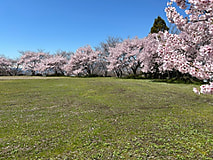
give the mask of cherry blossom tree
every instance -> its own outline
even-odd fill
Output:
[[[105,41],[101,42],[99,46],[94,48],[97,50],[95,51],[100,51],[98,58],[98,62],[100,72],[99,70],[99,73],[100,75],[107,76],[108,72],[108,68],[107,67],[109,63],[108,59],[106,58],[110,56],[109,49],[111,48],[115,48],[117,44],[122,42],[123,40],[119,37],[113,37],[109,36]]]
[[[13,61],[2,56],[1,58],[0,56],[0,75],[11,75],[12,62]]]
[[[167,14],[168,20],[176,25],[181,32],[179,35],[169,34],[167,31],[164,35],[164,42],[160,45],[158,50],[163,62],[163,66],[162,70],[177,70],[184,74],[188,73],[191,75],[200,79],[209,79],[211,75],[212,71],[212,60],[211,58],[213,42],[212,38],[213,36],[212,32],[213,18],[213,5],[212,0],[173,0],[167,5],[169,5],[165,10]],[[187,16],[180,15],[177,11],[175,7],[173,7],[173,1],[182,9],[184,9]]]
[[[39,72],[40,71],[43,74],[47,74],[54,73],[54,75],[64,75],[65,73],[64,66],[65,68],[65,66],[68,62],[69,53],[67,53],[63,51],[53,55],[46,55],[46,58],[42,59],[38,67],[37,67]]]
[[[122,42],[117,44],[116,47],[110,47],[109,49],[109,53],[110,53],[107,59],[110,63],[108,66],[109,71],[113,71],[116,75],[118,77],[122,77],[123,73],[125,72],[129,74],[134,74],[135,76],[142,63],[141,58],[139,58],[140,54],[140,50],[141,51],[143,47],[143,40],[136,37],[132,39],[127,39]]]
[[[170,73],[174,74],[175,71],[180,71],[182,74],[189,73],[190,67],[190,66],[187,60],[186,53],[183,49],[180,48],[180,46],[183,46],[184,41],[182,41],[182,38],[178,35],[174,34],[170,34],[167,32],[166,31],[163,35],[163,37],[158,49],[159,57],[161,57],[159,63],[163,64],[159,68],[161,72],[168,72],[169,77],[170,79],[171,77],[169,74]]]
[[[97,58],[100,52],[99,51],[95,51],[90,47],[92,46],[86,45],[88,46],[80,47],[71,58],[68,63],[65,67],[65,69],[68,75],[86,76],[90,76],[94,75],[97,68]]]
[[[110,54],[108,58],[110,65],[108,66],[109,70],[110,70],[114,71],[117,77],[121,77],[125,71],[128,75],[133,74],[133,76],[136,76],[139,71],[143,73],[148,73],[153,74],[154,72],[154,78],[158,72],[159,62],[158,64],[159,59],[157,51],[161,35],[163,32],[160,32],[161,34],[157,33],[150,34],[146,37],[142,39],[140,39],[136,37],[132,39],[127,39],[125,40],[121,43],[117,44],[115,48],[110,48]]]
[[[30,51],[25,51],[20,53],[22,53],[22,55],[18,63],[19,64],[22,66],[22,70],[31,72],[31,75],[34,76],[35,76],[36,72],[39,70],[40,66],[39,66],[43,58],[44,60],[47,56],[47,53],[45,53],[40,51],[36,52]]]
[[[10,70],[10,74],[14,76],[21,75],[22,75],[22,72],[20,68],[20,64],[19,63],[18,64],[19,60],[18,58],[14,59],[10,59],[10,60],[12,64],[12,66]]]
[[[150,34],[146,37],[142,39],[143,45],[143,47],[138,58],[140,59],[141,65],[141,71],[146,74],[147,73],[151,73],[149,74],[153,77],[151,78],[159,78],[159,68],[161,64],[159,60],[158,51],[157,53],[158,46],[162,38],[162,36],[163,32],[157,32],[159,33],[154,33]]]
[[[181,32],[179,35],[173,35],[166,33],[164,35],[165,42],[160,45],[158,50],[163,62],[163,70],[170,70],[175,69],[185,74],[187,73],[194,77],[202,80],[205,79],[209,80],[212,78],[213,70],[213,23],[213,0],[171,0],[168,4],[168,6],[165,10],[167,14],[167,17],[170,22],[175,24]],[[173,5],[174,1],[181,9],[185,10],[186,16],[181,15],[177,11]],[[199,93],[198,90],[194,89],[194,92]],[[209,88],[210,85],[206,87]]]

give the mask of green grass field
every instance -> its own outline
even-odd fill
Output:
[[[192,88],[196,85],[159,83],[148,80],[119,79],[111,78],[57,78],[55,79],[4,79],[0,80],[0,159],[104,159],[208,159],[213,159],[213,95],[197,95],[192,92]]]

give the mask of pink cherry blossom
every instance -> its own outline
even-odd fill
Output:
[[[193,88],[193,92],[199,95],[200,93],[200,92],[197,88]]]
[[[168,20],[176,25],[181,32],[179,35],[174,35],[167,33],[164,34],[164,41],[159,45],[158,49],[159,55],[162,59],[162,71],[171,70],[175,69],[183,73],[188,73],[195,77],[202,80],[205,79],[211,80],[213,75],[213,36],[212,32],[213,16],[213,0],[171,0],[168,6],[165,10],[167,15]],[[212,93],[211,89],[211,85],[202,85],[200,93],[206,94]],[[174,1],[181,9],[186,9],[185,12],[188,15],[185,17],[177,12],[176,8],[173,5]],[[197,90],[193,89],[195,93],[198,93]]]
[[[31,72],[32,75],[35,75],[38,71],[40,67],[41,66],[39,66],[43,58],[44,59],[45,59],[47,55],[46,53],[42,52],[24,51],[26,52],[21,53],[23,54],[20,59],[18,63],[19,64],[22,66],[22,70]]]
[[[110,48],[109,51],[110,55],[107,58],[107,59],[110,63],[108,66],[108,70],[111,71],[113,71],[116,75],[118,77],[122,77],[123,73],[125,73],[125,72],[130,74],[131,72],[135,75],[137,71],[141,65],[141,59],[139,58],[141,49],[143,48],[143,41],[137,37],[136,37],[132,39],[127,39],[122,42],[123,43],[119,43],[114,47]]]
[[[49,73],[54,72],[55,75],[61,74],[59,75],[64,75],[64,67],[67,63],[68,62],[67,58],[62,55],[58,54],[54,54],[56,55],[48,55],[48,57],[47,57],[41,61],[40,66],[39,64],[38,70],[43,73]]]
[[[90,47],[92,46],[87,45],[87,46],[79,48],[71,58],[68,63],[65,67],[65,71],[66,71],[68,75],[79,75],[90,76],[94,74],[95,74],[96,65],[99,53],[99,51],[95,51]]]
[[[8,59],[4,57],[0,57],[0,75],[7,75],[10,74],[8,75],[12,74],[10,73],[12,66],[12,60]]]

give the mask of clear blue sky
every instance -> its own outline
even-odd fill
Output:
[[[43,49],[48,52],[53,53],[58,50],[74,51],[78,48],[83,46],[89,44],[93,47],[97,46],[102,41],[106,40],[108,36],[117,36],[123,38],[138,36],[140,38],[147,36],[154,21],[157,16],[161,16],[167,23],[165,11],[166,3],[170,0],[0,0],[0,55],[4,55],[9,58],[18,58],[21,54],[17,51],[24,51],[28,50],[37,51],[37,49]]]

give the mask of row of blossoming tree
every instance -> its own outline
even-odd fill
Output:
[[[23,52],[21,58],[16,61],[7,59],[3,57],[0,58],[0,74],[17,74],[19,66],[24,71],[31,72],[31,75],[39,74],[44,75],[51,73],[63,75],[88,76],[97,75],[105,76],[109,73],[119,77],[127,76],[131,75],[135,76],[140,75],[148,76],[151,78],[173,78],[171,77],[180,78],[188,77],[211,81],[213,77],[213,0],[171,0],[165,10],[169,22],[176,25],[180,32],[179,34],[172,34],[166,31],[164,32],[153,33],[142,39],[137,38],[121,40],[114,38],[109,38],[106,43],[101,43],[101,46],[94,49],[88,45],[80,48],[73,54],[63,52],[53,55],[39,51],[35,52],[29,51]],[[200,91],[194,87],[194,92],[199,93],[213,93],[213,85],[211,82],[210,85],[202,85]],[[186,12],[184,16],[177,12],[178,7]]]

